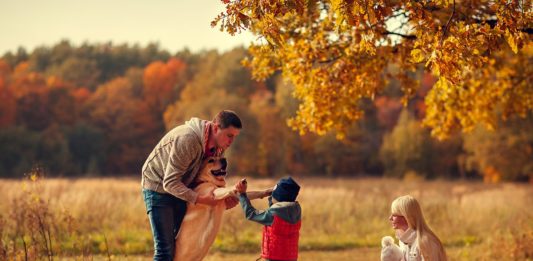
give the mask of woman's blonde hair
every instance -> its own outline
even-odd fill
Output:
[[[426,261],[443,261],[447,260],[445,251],[441,242],[438,238],[426,223],[420,206],[417,200],[413,197],[409,195],[405,195],[397,198],[392,202],[391,209],[392,214],[402,215],[406,220],[410,229],[416,230],[419,247],[421,254]]]

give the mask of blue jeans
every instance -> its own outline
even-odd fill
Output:
[[[186,212],[187,205],[186,201],[180,199],[168,194],[159,193],[151,190],[143,189],[142,192],[151,226],[154,243],[154,260],[167,260],[172,261],[175,251],[175,238],[180,228],[184,216]]]

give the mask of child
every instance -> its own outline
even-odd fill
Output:
[[[246,192],[247,188],[247,184],[245,179],[241,180],[235,187],[239,195],[240,202],[245,214],[246,218],[264,225],[263,231],[262,248],[262,252],[261,257],[269,261],[280,260],[298,260],[298,247],[299,233],[301,225],[301,208],[299,204],[296,200],[300,187],[291,177],[281,179],[273,189],[272,194],[269,198],[269,208],[265,210],[256,210],[251,204]]]

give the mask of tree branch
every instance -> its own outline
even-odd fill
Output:
[[[489,25],[492,28],[496,27],[497,23],[498,25],[498,20],[496,19],[489,19],[485,20],[479,19],[473,19],[474,22],[478,24],[482,24],[485,23]],[[533,34],[533,28],[526,27],[528,28],[518,28],[519,31],[529,34]]]
[[[407,35],[399,33],[388,31],[386,31],[382,34],[389,35],[394,35],[402,37],[406,39],[413,40],[417,38],[415,35]]]
[[[451,15],[446,25],[442,36],[440,42],[441,45],[446,36],[449,28],[449,26],[451,22],[453,17],[454,17],[456,9],[455,6],[455,0],[453,2],[453,10]]]
[[[328,64],[333,62],[341,58],[342,57],[344,56],[342,55],[334,57],[333,57],[326,60],[322,60],[316,61],[317,63],[322,64]]]

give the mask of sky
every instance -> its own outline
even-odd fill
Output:
[[[232,36],[228,34],[210,26],[211,21],[220,13],[224,11],[224,6],[220,0],[66,0],[0,0],[0,56],[9,51],[15,52],[20,47],[24,47],[29,53],[36,47],[44,45],[50,47],[65,39],[77,46],[85,42],[92,44],[111,42],[115,45],[126,44],[138,44],[142,47],[154,42],[158,43],[161,49],[174,53],[187,47],[193,52],[209,49],[217,49],[221,51],[226,51],[238,46],[247,46],[255,38],[247,32]]]

